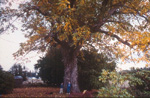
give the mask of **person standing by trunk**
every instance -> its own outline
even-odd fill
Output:
[[[62,94],[63,92],[63,83],[61,83],[60,88],[60,92],[58,93]]]
[[[72,83],[68,82],[67,89],[67,94],[70,94],[71,88],[71,84]]]

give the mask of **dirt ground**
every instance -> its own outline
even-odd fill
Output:
[[[42,97],[69,97],[67,98],[74,97],[93,97],[93,96],[92,92],[96,92],[94,91],[89,91],[91,92],[87,91],[85,94],[81,93],[75,93],[77,94],[73,93],[75,94],[71,93],[70,95],[68,94],[63,93],[65,94],[59,94],[59,88],[47,87],[25,87],[23,88],[15,88],[11,94],[2,95],[1,97],[3,98],[7,97],[5,98],[10,97],[10,98],[15,97],[24,97],[24,98],[28,97],[32,98],[30,97],[39,97],[37,98]]]
[[[27,88],[15,88],[11,94],[2,95],[1,97],[66,97],[70,95],[65,94],[59,94],[59,88],[45,87],[29,87]]]

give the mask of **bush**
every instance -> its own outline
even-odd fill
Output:
[[[133,78],[130,79],[130,86],[132,90],[132,92],[136,95],[134,96],[143,97],[150,97],[150,91],[149,93],[150,89],[150,69],[148,68],[143,68],[145,69],[140,69],[132,70],[130,73],[130,74]]]
[[[127,77],[125,76],[120,75],[120,74],[115,71],[110,72],[106,70],[102,70],[101,76],[99,78],[100,82],[101,80],[102,82],[107,84],[106,87],[103,87],[99,90],[98,97],[135,97],[131,95],[127,90],[120,87],[118,86],[123,84],[126,79],[127,81]]]
[[[12,92],[14,85],[14,79],[13,75],[8,72],[7,72],[0,70],[0,94],[6,94]]]

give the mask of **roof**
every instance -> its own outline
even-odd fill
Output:
[[[14,79],[23,79],[23,77],[21,76],[15,76]]]

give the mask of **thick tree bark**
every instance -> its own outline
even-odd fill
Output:
[[[68,82],[71,82],[71,91],[72,93],[76,93],[80,92],[80,90],[78,84],[78,77],[77,62],[77,51],[73,51],[75,50],[68,48],[64,48],[66,49],[62,49],[63,60],[65,68],[64,73],[64,89],[65,93],[67,90],[67,86]]]

